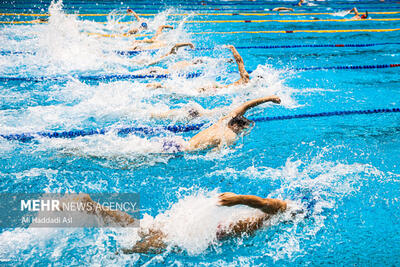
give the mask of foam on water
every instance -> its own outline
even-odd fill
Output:
[[[345,17],[347,15],[349,15],[349,10],[345,10],[343,11],[339,11],[332,14],[332,16]]]

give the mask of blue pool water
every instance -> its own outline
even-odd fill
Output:
[[[400,266],[400,227],[399,204],[400,182],[400,113],[380,114],[341,116],[260,122],[232,148],[197,153],[161,154],[159,139],[179,135],[186,139],[197,132],[177,133],[166,132],[155,135],[118,135],[113,130],[106,134],[66,139],[37,138],[26,143],[0,138],[0,192],[139,192],[141,197],[142,226],[160,222],[168,238],[169,249],[160,255],[115,255],[121,248],[128,247],[139,238],[135,229],[0,229],[0,257],[3,263],[13,265],[190,265],[258,265],[361,265]],[[343,19],[344,11],[356,6],[362,11],[379,12],[400,12],[400,4],[395,1],[313,1],[297,9],[296,13],[332,13],[315,15],[283,15],[255,16],[277,6],[290,6],[293,1],[238,1],[190,2],[168,1],[148,3],[144,1],[75,1],[51,4],[47,1],[12,1],[0,3],[0,13],[51,13],[49,24],[4,24],[0,26],[1,50],[21,53],[0,53],[0,128],[0,134],[12,134],[77,130],[112,129],[124,127],[206,123],[214,122],[224,113],[246,100],[273,94],[281,97],[282,105],[265,105],[252,109],[247,115],[252,118],[345,110],[361,110],[400,107],[397,90],[400,86],[399,68],[346,70],[298,71],[289,70],[295,68],[364,65],[400,64],[399,32],[295,33],[224,33],[192,34],[206,32],[297,30],[397,29],[400,20],[350,21],[187,23],[182,21],[284,20]],[[200,69],[204,75],[193,80],[177,76],[164,80],[169,89],[149,90],[146,86],[148,79],[126,80],[80,80],[72,77],[79,75],[99,75],[132,74],[146,68],[142,63],[163,55],[168,49],[131,56],[119,55],[113,51],[129,49],[133,38],[97,37],[86,33],[115,34],[127,30],[130,24],[117,24],[133,20],[121,14],[129,7],[140,13],[157,14],[149,17],[150,34],[160,25],[171,22],[176,28],[162,37],[170,46],[176,42],[191,41],[197,46],[214,50],[182,51],[157,66],[166,67],[178,60],[204,57],[208,67]],[[221,241],[215,240],[215,223],[252,210],[241,207],[229,208],[215,206],[216,198],[221,191],[292,200],[292,205],[309,209],[308,215],[288,220],[279,216],[253,235]],[[239,78],[236,65],[225,61],[232,55],[220,45],[252,46],[321,44],[372,44],[389,43],[366,47],[239,49],[247,69],[252,71],[250,85],[240,88],[223,90],[214,94],[199,94],[195,87],[211,81],[232,82]],[[208,109],[219,108],[212,116],[189,121],[181,116],[167,120],[153,119],[151,114],[188,104],[197,103]],[[37,81],[4,79],[8,77],[41,77],[58,76],[64,79]],[[1,15],[1,21],[27,21],[36,17]],[[400,14],[370,14],[372,19],[400,18]],[[91,17],[65,16],[71,13],[112,15]],[[246,11],[246,15],[211,15]],[[187,16],[167,16],[184,12]],[[196,16],[195,12],[209,15]]]

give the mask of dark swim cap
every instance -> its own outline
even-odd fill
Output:
[[[147,23],[146,22],[142,22],[141,25],[142,28],[147,29],[148,27]]]
[[[254,122],[242,116],[238,116],[233,118],[229,121],[228,126],[233,132],[238,133],[243,130],[252,126]]]

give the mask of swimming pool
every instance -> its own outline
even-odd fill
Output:
[[[119,134],[112,129],[130,127],[151,127],[213,123],[224,113],[246,100],[273,94],[281,96],[282,105],[266,105],[251,109],[248,118],[354,110],[369,110],[400,107],[397,89],[400,85],[399,68],[334,69],[300,71],[295,68],[346,66],[374,66],[400,63],[399,31],[315,32],[336,30],[398,29],[400,20],[373,20],[378,19],[400,19],[400,5],[394,1],[313,1],[295,11],[301,15],[275,15],[265,9],[291,5],[290,1],[203,1],[196,4],[169,0],[158,3],[107,1],[96,3],[74,0],[51,4],[46,1],[16,1],[0,4],[1,13],[51,13],[49,23],[5,24],[0,27],[1,54],[0,59],[1,93],[0,128],[3,135],[42,132],[89,131],[96,129],[111,129],[104,135],[91,135],[74,138],[52,138],[40,137],[24,142],[0,137],[0,192],[140,192],[143,225],[156,221],[165,223],[171,249],[159,255],[131,254],[114,254],[138,238],[135,229],[0,229],[0,258],[10,265],[202,265],[391,265],[399,265],[399,216],[400,170],[398,165],[400,144],[399,113],[319,117],[257,122],[251,132],[241,138],[234,147],[217,151],[171,154],[160,153],[159,139],[178,135],[187,139],[197,131],[181,133]],[[133,75],[144,68],[143,62],[160,57],[167,49],[128,56],[114,52],[129,49],[133,37],[101,37],[86,33],[117,34],[126,31],[132,18],[121,15],[129,6],[140,14],[149,13],[150,34],[160,25],[171,22],[176,28],[162,37],[170,44],[191,40],[199,50],[180,50],[178,54],[158,66],[166,67],[176,60],[203,57],[207,62],[200,77],[189,79],[175,75],[168,79],[121,79],[102,77],[93,80],[81,76]],[[288,221],[280,217],[253,235],[221,241],[215,241],[215,223],[247,209],[215,207],[215,199],[221,191],[292,200],[296,206],[307,207],[312,201],[308,216],[300,216]],[[250,84],[242,89],[227,89],[214,94],[199,94],[195,87],[211,81],[231,82],[238,79],[237,66],[226,61],[231,55],[223,44],[254,48],[239,48],[247,70],[252,70]],[[197,103],[208,109],[221,108],[212,116],[189,121],[181,116],[167,120],[153,119],[152,113],[188,105]],[[343,19],[344,11],[354,6],[371,13],[371,21],[324,21]],[[164,81],[171,89],[149,90],[145,85],[150,81]],[[27,21],[37,17],[3,15],[1,21]],[[87,14],[112,14],[109,16],[65,16],[72,13]],[[314,32],[272,33],[268,31],[290,31],[309,30]],[[324,47],[292,47],[301,45],[335,45]],[[357,48],[340,44],[360,44]],[[393,12],[388,14],[375,14],[371,12]],[[194,13],[208,13],[200,17]],[[41,81],[31,80],[45,76]],[[276,48],[270,46],[293,46]]]

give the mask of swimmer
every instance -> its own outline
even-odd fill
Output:
[[[162,145],[164,153],[175,153],[187,151],[188,152],[204,150],[211,148],[216,149],[220,149],[224,147],[233,145],[241,135],[250,130],[254,126],[254,122],[243,116],[250,109],[264,103],[269,102],[280,104],[281,102],[280,98],[274,95],[272,96],[260,98],[248,101],[232,111],[227,115],[218,120],[218,121],[206,129],[193,136],[188,142],[178,137],[172,140],[164,140]]]
[[[293,8],[279,7],[272,9],[272,11],[279,12],[285,11],[289,11],[293,12],[294,10]]]
[[[130,50],[139,51],[148,50],[161,48],[167,46],[166,42],[161,40],[157,40],[160,36],[162,33],[164,29],[174,29],[174,27],[173,26],[165,25],[161,25],[157,30],[154,36],[150,39],[136,40],[133,42],[133,46]],[[144,47],[140,44],[151,44]]]
[[[244,117],[245,113],[250,109],[264,103],[269,102],[280,104],[281,102],[280,98],[276,96],[269,96],[248,101],[232,111],[227,115],[218,120],[216,123],[197,134],[189,140],[184,148],[187,151],[193,151],[204,150],[210,148],[216,148],[220,149],[225,146],[230,146],[234,144],[240,135],[254,126],[254,122]]]
[[[40,18],[30,21],[30,23],[47,23],[49,20],[49,18]]]
[[[137,28],[134,28],[128,31],[127,33],[130,34],[135,34],[141,31],[149,29],[146,21],[139,16],[138,16],[136,12],[131,9],[127,9],[127,13],[130,14],[132,14],[140,24],[141,25]]]
[[[297,5],[297,6],[301,7],[299,6],[303,6],[301,5],[303,4],[305,0],[300,0]]]
[[[219,89],[226,88],[233,86],[244,85],[250,82],[250,77],[248,73],[245,68],[244,64],[243,59],[233,45],[226,45],[225,47],[230,49],[238,66],[240,76],[239,80],[230,84],[225,85],[221,85],[217,83],[208,86],[197,88],[201,92],[207,92],[207,91]]]
[[[360,14],[355,6],[354,8],[349,11],[349,13],[350,15],[353,11],[355,15],[355,16],[348,20],[363,20],[368,18],[368,11],[365,12],[365,14],[360,16]]]
[[[275,215],[287,211],[287,201],[277,199],[263,198],[252,195],[238,195],[234,193],[227,192],[219,195],[217,205],[221,206],[230,207],[238,205],[242,205],[262,211],[263,214],[251,216],[242,219],[225,226],[223,221],[219,224],[216,230],[216,239],[221,240],[230,237],[238,236],[244,233],[252,234],[255,231],[263,227],[264,222],[269,220]],[[154,224],[146,228],[140,228],[138,232],[141,239],[129,249],[123,249],[122,251],[127,254],[132,253],[161,253],[165,250],[167,246],[166,242],[167,234],[162,231],[159,226]],[[102,207],[101,212],[92,211],[91,213],[99,217],[111,225],[117,224],[123,226],[133,225],[136,220],[126,213],[121,211],[110,210]],[[94,202],[88,194],[79,194],[79,201],[85,204],[90,204],[93,206],[97,206],[101,204]]]
[[[240,79],[237,81],[230,84],[224,85],[222,85],[217,83],[213,83],[209,85],[197,88],[198,91],[201,92],[215,91],[216,89],[220,89],[227,88],[233,86],[243,85],[249,83],[250,79],[249,75],[245,68],[244,63],[242,58],[236,49],[233,45],[226,45],[225,47],[230,49],[232,52],[235,60],[238,66],[239,71],[240,75]],[[162,83],[149,83],[146,87],[153,89],[162,88],[164,87]]]

